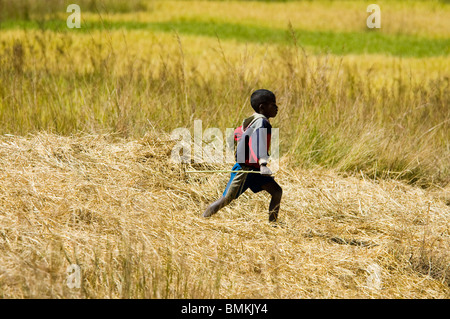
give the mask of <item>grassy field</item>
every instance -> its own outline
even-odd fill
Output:
[[[285,298],[436,298],[449,297],[450,133],[450,6],[444,1],[381,1],[382,29],[369,31],[365,24],[368,15],[365,1],[208,1],[80,0],[82,28],[67,29],[66,0],[47,1],[21,0],[10,4],[0,0],[0,251],[0,295],[4,297],[99,298],[211,298],[274,297]],[[212,219],[204,220],[199,217],[205,205],[221,194],[227,176],[189,176],[178,166],[167,163],[172,143],[166,135],[179,126],[192,130],[194,120],[202,119],[204,129],[211,127],[226,128],[239,126],[243,118],[252,113],[249,102],[251,91],[264,87],[276,92],[280,113],[271,123],[280,129],[281,170],[276,176],[284,190],[281,215],[287,227],[274,230],[266,224],[267,196],[248,194]],[[66,267],[75,262],[83,268],[83,289],[70,289],[65,285]],[[370,265],[381,267],[382,287],[369,287]]]
[[[208,177],[185,174],[179,165],[166,162],[173,145],[168,136],[150,130],[141,138],[126,139],[110,134],[81,134],[64,137],[56,134],[40,133],[27,137],[2,136],[0,140],[1,169],[0,182],[1,246],[0,295],[5,298],[299,298],[448,298],[450,290],[448,261],[450,208],[445,203],[441,189],[425,190],[392,180],[373,181],[365,176],[345,178],[328,170],[302,170],[281,165],[276,177],[284,191],[281,217],[286,226],[275,229],[267,223],[268,195],[261,193],[257,194],[245,193],[229,207],[210,219],[199,217],[205,205],[218,197],[228,178],[224,173]],[[82,287],[69,289],[66,283],[69,264],[78,264],[82,271]],[[193,169],[215,168],[197,163]],[[373,282],[373,277],[380,279],[378,285]]]

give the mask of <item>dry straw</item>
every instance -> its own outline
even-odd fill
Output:
[[[248,192],[210,219],[201,218],[204,207],[220,195],[228,178],[228,174],[185,174],[183,170],[221,170],[229,167],[196,164],[185,168],[169,162],[173,142],[160,132],[151,132],[139,139],[123,139],[111,134],[60,136],[48,133],[41,133],[24,137],[0,136],[0,297],[9,298],[266,298],[448,298],[450,291],[449,247],[449,189],[423,189],[388,180],[370,180],[363,176],[343,176],[331,171],[307,171],[294,168],[287,157],[282,158],[276,179],[284,189],[279,227],[272,227],[267,223],[268,195]],[[66,268],[73,263],[81,267],[81,288],[68,288]]]

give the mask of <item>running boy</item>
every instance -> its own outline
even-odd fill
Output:
[[[233,166],[232,171],[239,171],[232,173],[221,198],[210,204],[203,214],[203,217],[210,217],[232,201],[240,196],[243,192],[249,188],[255,193],[259,192],[263,190],[267,191],[272,197],[269,205],[269,221],[274,223],[277,219],[282,195],[282,189],[276,182],[272,176],[272,172],[267,166],[269,156],[268,151],[270,145],[271,131],[271,125],[268,119],[277,115],[278,109],[274,93],[268,90],[260,89],[252,93],[251,98],[251,105],[255,112],[252,116],[244,120],[242,126],[236,129],[234,133],[237,142],[236,157],[236,164]],[[246,173],[246,171],[258,171],[261,173]]]

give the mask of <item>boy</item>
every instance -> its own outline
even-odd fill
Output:
[[[275,95],[270,90],[260,89],[252,93],[251,98],[251,105],[255,112],[253,115],[243,121],[243,125],[235,130],[235,138],[238,142],[236,152],[236,162],[231,171],[239,171],[231,174],[230,179],[221,198],[212,203],[204,212],[203,217],[209,217],[238,197],[249,187],[255,193],[265,189],[272,197],[269,206],[269,222],[276,222],[277,220],[282,194],[282,189],[275,181],[270,170],[267,166],[267,162],[269,157],[268,152],[270,144],[271,130],[270,117],[275,117],[278,111]],[[258,171],[261,173],[246,173],[246,171]]]

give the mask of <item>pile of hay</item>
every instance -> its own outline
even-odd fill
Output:
[[[208,220],[201,217],[204,207],[221,195],[228,179],[227,174],[186,174],[182,166],[169,162],[173,142],[156,131],[136,140],[120,138],[112,134],[61,136],[43,132],[25,137],[0,136],[0,296],[6,298],[310,298],[448,298],[450,294],[450,225],[449,188],[420,189],[394,180],[369,180],[362,176],[343,176],[330,171],[309,171],[292,168],[285,157],[275,177],[284,190],[280,215],[281,227],[271,227],[268,222],[268,194],[248,192]],[[73,264],[80,266],[81,288],[68,287],[68,267]],[[190,169],[228,168],[232,165],[218,166],[198,165]]]

